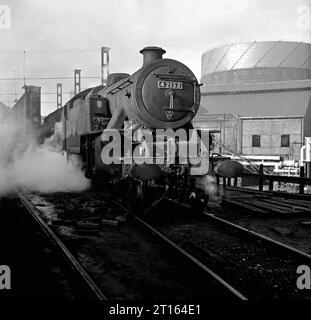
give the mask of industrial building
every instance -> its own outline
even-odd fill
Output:
[[[202,55],[201,102],[199,112],[195,120],[195,126],[218,130],[215,137],[222,143],[239,153],[252,157],[264,158],[270,156],[279,156],[285,159],[300,159],[300,149],[304,142],[304,137],[311,136],[311,44],[298,42],[272,41],[257,41],[239,44],[231,44],[209,50]],[[216,152],[229,153],[216,148]]]
[[[33,129],[38,129],[41,124],[41,87],[37,86],[31,86],[25,85],[24,88],[25,92],[24,93],[10,110],[9,114],[12,121],[19,124],[26,133],[31,133]]]

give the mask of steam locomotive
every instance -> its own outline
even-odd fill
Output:
[[[86,177],[96,179],[109,180],[121,185],[121,189],[128,191],[127,198],[134,199],[136,204],[142,204],[153,201],[163,193],[184,199],[192,197],[202,202],[206,200],[206,195],[203,190],[202,180],[209,170],[209,148],[210,140],[209,133],[199,132],[193,129],[191,121],[197,112],[200,104],[200,86],[193,72],[186,66],[177,60],[161,58],[166,51],[158,47],[146,47],[139,52],[143,55],[143,65],[134,74],[116,73],[108,75],[106,86],[99,86],[82,91],[65,104],[64,107],[46,118],[45,132],[52,132],[51,123],[60,122],[54,131],[54,135],[62,145],[62,149],[68,153],[78,155],[81,159]],[[189,155],[191,147],[197,153]],[[199,140],[194,140],[193,136],[197,136]],[[176,160],[171,161],[172,157]]]

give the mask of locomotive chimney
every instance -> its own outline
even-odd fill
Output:
[[[151,47],[146,47],[141,50],[140,53],[143,54],[143,65],[145,65],[156,60],[161,59],[163,54],[167,52],[166,51],[160,47],[150,46]]]

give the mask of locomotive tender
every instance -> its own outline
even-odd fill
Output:
[[[69,154],[77,154],[81,157],[86,176],[91,177],[104,173],[116,180],[130,180],[130,186],[136,190],[136,196],[142,195],[142,190],[155,184],[165,189],[173,189],[178,191],[179,196],[188,196],[196,191],[196,180],[207,174],[209,167],[209,141],[203,145],[195,146],[198,150],[197,158],[201,156],[200,160],[194,165],[187,153],[182,161],[177,154],[184,144],[189,151],[190,141],[193,134],[191,121],[195,115],[200,105],[200,86],[194,74],[187,66],[176,60],[161,58],[166,51],[158,47],[146,47],[139,52],[143,54],[143,66],[132,75],[121,73],[109,74],[106,85],[87,89],[78,94],[65,104],[62,111],[62,148]],[[122,146],[126,143],[132,147],[141,147],[144,142],[150,150],[155,151],[150,157],[154,159],[162,157],[162,162],[135,163],[127,162],[126,159],[135,157],[132,153],[128,153]],[[104,158],[109,152],[107,146],[111,143],[111,133],[120,133],[122,145],[117,156],[113,156],[116,161],[110,164],[105,163]],[[162,143],[150,142],[146,143],[146,138],[137,139],[137,132],[144,130],[143,136],[155,137],[161,128],[163,137]],[[179,161],[172,163],[168,159],[172,151]],[[176,131],[182,129],[185,134],[181,138]],[[147,160],[146,154],[139,154]]]

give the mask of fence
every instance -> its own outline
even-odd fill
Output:
[[[259,169],[259,173],[244,173],[241,178],[245,178],[250,177],[256,178],[256,181],[258,181],[258,190],[263,191],[264,184],[268,184],[268,191],[274,191],[274,182],[282,182],[294,184],[299,184],[299,194],[304,194],[304,189],[306,185],[311,185],[311,178],[304,178],[304,167],[300,167],[300,176],[283,176],[264,174],[263,165],[260,165]],[[218,186],[220,183],[220,179],[222,179],[222,183],[224,188],[227,186],[232,186],[238,187],[238,178],[223,178],[216,176]]]

